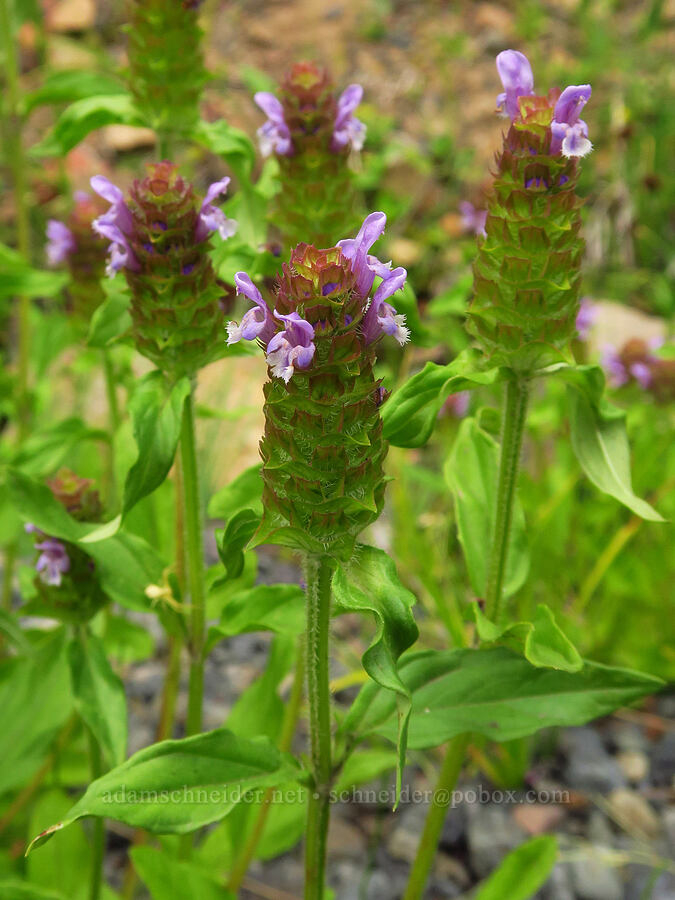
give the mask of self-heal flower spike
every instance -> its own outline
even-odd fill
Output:
[[[310,63],[299,63],[294,65],[281,85],[277,96],[267,92],[255,93],[254,100],[267,117],[267,121],[257,130],[262,156],[274,154],[279,164],[281,189],[276,196],[272,217],[288,250],[310,234],[318,245],[327,246],[354,227],[355,196],[352,173],[348,166],[349,152],[361,150],[365,136],[365,126],[353,115],[364,93],[360,85],[352,83],[336,98],[331,80],[325,69]]]
[[[94,224],[95,231],[111,241],[109,268],[112,275],[123,268],[132,296],[131,310],[134,334],[139,351],[172,376],[191,374],[218,355],[223,318],[220,302],[223,291],[217,281],[208,252],[208,240],[215,231],[224,240],[236,232],[236,221],[227,218],[215,201],[226,192],[230,179],[225,178],[210,185],[202,202],[197,198],[191,185],[181,178],[175,165],[167,161],[147,166],[147,178],[134,183],[126,199],[120,189],[100,175],[92,179],[92,187],[112,205]]]
[[[391,335],[402,345],[410,337],[403,318],[388,301],[405,285],[406,271],[381,262],[368,252],[385,227],[385,214],[376,212],[367,218],[357,236],[324,250],[300,243],[282,267],[273,303],[268,306],[246,273],[235,275],[236,289],[256,305],[238,327],[231,322],[231,340],[258,339],[264,346],[270,377],[265,386],[265,433],[262,441],[264,518],[254,541],[279,543],[314,553],[328,553],[340,559],[349,559],[359,532],[380,513],[384,491],[383,462],[386,452],[379,409],[387,394],[372,372],[379,340]]]
[[[480,243],[474,265],[474,295],[469,311],[468,326],[492,364],[507,367],[527,376],[540,368],[563,359],[570,340],[575,334],[579,303],[580,267],[583,251],[579,210],[581,203],[575,193],[578,176],[578,158],[590,150],[587,125],[578,117],[591,92],[590,86],[574,86],[542,96],[534,95],[531,67],[524,54],[509,49],[497,56],[497,68],[505,89],[499,100],[511,121],[500,155],[485,222],[485,237]]]
[[[98,570],[93,560],[80,545],[66,541],[45,533],[33,523],[26,523],[25,532],[33,535],[36,554],[34,585],[41,603],[35,610],[69,623],[77,624],[87,622],[109,600],[100,585]],[[101,520],[103,511],[98,495],[90,479],[80,478],[68,470],[62,469],[47,484],[57,500],[66,510],[71,519],[78,521],[96,522]]]

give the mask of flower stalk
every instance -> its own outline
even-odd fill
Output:
[[[513,378],[508,381],[505,394],[501,431],[501,442],[497,497],[493,534],[488,565],[488,574],[485,600],[487,617],[496,622],[500,619],[502,608],[501,601],[508,554],[509,540],[528,400],[528,382],[524,379]]]
[[[326,848],[330,811],[330,793],[332,773],[332,761],[329,674],[329,652],[332,564],[327,557],[307,556],[305,563],[307,590],[306,666],[307,696],[309,712],[312,779],[309,790],[305,852],[305,900],[322,900],[324,893]]]
[[[184,507],[185,546],[187,562],[187,576],[190,598],[190,631],[189,644],[190,660],[186,736],[200,733],[202,721],[205,628],[204,552],[203,547],[201,506],[196,451],[194,413],[194,397],[192,391],[186,398],[184,406],[180,442]]]

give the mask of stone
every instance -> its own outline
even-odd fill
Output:
[[[423,830],[429,804],[423,803],[411,805],[401,812],[397,814],[396,823],[386,843],[387,852],[395,859],[412,863],[415,859],[420,838]]]
[[[655,838],[661,832],[661,824],[657,815],[641,794],[626,788],[617,788],[611,792],[608,798],[608,810],[618,824],[627,832],[645,839]]]
[[[597,857],[593,856],[575,860],[570,863],[572,884],[577,900],[624,900],[623,890],[620,877],[616,869],[603,864]]]
[[[449,809],[446,815],[439,843],[440,848],[450,849],[455,848],[461,841],[466,831],[467,817],[466,808],[464,804],[460,804]]]
[[[551,830],[562,820],[565,814],[563,808],[555,804],[533,803],[522,803],[515,807],[512,814],[514,821],[525,831],[531,835],[538,835]]]
[[[475,873],[481,878],[486,876],[496,868],[507,853],[514,849],[526,839],[526,834],[513,820],[506,807],[493,804],[477,804],[468,805],[468,817],[467,836],[471,866]]]
[[[567,756],[566,771],[567,782],[571,788],[584,792],[605,794],[615,788],[625,786],[625,778],[617,762],[607,753],[597,732],[589,727],[567,729],[563,735],[562,744]]]
[[[77,32],[89,30],[94,26],[96,15],[96,5],[95,0],[62,0],[51,5],[46,17],[46,24],[49,31],[61,33],[66,32]]]
[[[156,136],[153,130],[144,127],[120,124],[111,124],[102,129],[103,142],[109,147],[119,152],[127,151],[154,146],[156,142]]]
[[[328,836],[328,846],[329,858],[347,857],[358,860],[365,857],[367,849],[367,838],[358,827],[339,816],[333,815],[330,821]]]
[[[668,731],[653,748],[651,756],[651,781],[658,786],[671,786],[675,781],[675,731]]]
[[[649,772],[649,760],[645,753],[639,750],[627,750],[619,752],[616,756],[616,761],[627,780],[633,783],[638,783],[643,781],[647,776]]]
[[[435,859],[433,873],[433,879],[440,883],[445,883],[450,880],[458,889],[465,890],[471,886],[471,877],[463,864],[454,856],[442,852],[438,852]]]
[[[547,881],[537,896],[541,896],[541,900],[575,900],[569,863],[557,863],[554,867]]]
[[[669,806],[664,810],[662,819],[665,833],[673,856],[675,856],[675,806]]]

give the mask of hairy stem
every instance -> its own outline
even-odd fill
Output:
[[[275,788],[270,787],[265,792],[260,810],[241,853],[232,866],[228,884],[229,891],[236,894],[240,888],[263,834],[268,817]],[[281,733],[278,746],[283,753],[290,751],[300,712],[302,702],[304,675],[304,642],[299,641],[293,684],[285,710]]]
[[[186,736],[199,734],[202,724],[205,629],[204,557],[202,533],[202,521],[195,441],[194,400],[193,390],[185,400],[180,441],[183,484],[185,549],[187,562],[187,580],[190,598],[190,664]]]
[[[500,459],[498,481],[497,500],[488,568],[486,596],[486,616],[498,623],[501,613],[501,601],[508,554],[509,540],[527,406],[528,398],[528,384],[513,377],[507,384],[502,423]]]
[[[469,740],[469,735],[459,735],[448,743],[438,780],[418,847],[416,857],[412,867],[403,900],[419,900],[423,896],[436,853],[441,833],[450,803],[452,793],[460,774]]]
[[[332,565],[328,559],[309,556],[306,561],[307,603],[306,660],[311,753],[312,781],[309,787],[305,847],[305,900],[322,900],[324,895],[326,845],[330,811],[330,792],[332,771],[331,754],[331,731],[329,677],[329,647]]]

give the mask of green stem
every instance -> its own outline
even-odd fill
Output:
[[[185,400],[180,441],[184,503],[185,545],[187,564],[187,577],[190,599],[190,663],[186,733],[187,737],[201,732],[202,720],[205,630],[204,554],[203,549],[201,508],[196,453],[193,390]]]
[[[469,740],[469,735],[459,735],[448,743],[437,784],[418,847],[416,856],[402,900],[419,900],[423,896],[436,853],[441,833],[451,799],[452,793],[460,774]]]
[[[330,791],[332,774],[329,675],[329,647],[332,565],[328,559],[308,556],[306,562],[307,605],[306,660],[311,752],[312,782],[309,788],[305,845],[305,900],[323,900],[324,894],[326,848],[330,809]]]
[[[502,423],[501,446],[496,507],[493,533],[488,568],[486,596],[486,616],[496,622],[500,620],[503,584],[505,575],[514,502],[528,399],[528,388],[526,380],[518,380],[515,376],[507,383]]]
[[[17,249],[27,260],[30,253],[30,236],[28,207],[26,201],[26,181],[25,158],[22,146],[22,120],[20,112],[20,86],[17,48],[10,7],[10,0],[0,0],[0,31],[5,61],[6,95],[5,107],[7,112],[5,140],[6,158],[11,169],[13,177],[16,219]],[[30,356],[30,297],[20,296],[18,300],[18,358],[17,381],[18,431],[19,444],[25,438],[29,423],[28,387]]]
[[[99,900],[101,893],[105,844],[104,818],[94,817],[92,824],[93,831],[92,840],[92,854],[90,879],[89,900]],[[102,776],[102,766],[100,749],[97,740],[89,728],[85,725],[88,734],[90,763],[92,782]]]
[[[240,888],[258,845],[262,837],[269,813],[275,788],[270,787],[265,792],[260,810],[241,853],[234,863],[232,867],[227,887],[230,892],[236,894]],[[301,640],[299,644],[293,683],[289,699],[285,710],[281,733],[278,745],[282,752],[290,751],[300,712],[302,702],[304,675],[304,644]]]
[[[109,507],[114,507],[116,501],[114,440],[120,423],[120,416],[116,390],[114,369],[109,350],[104,348],[101,352],[108,408],[110,443],[108,449],[105,494]]]

